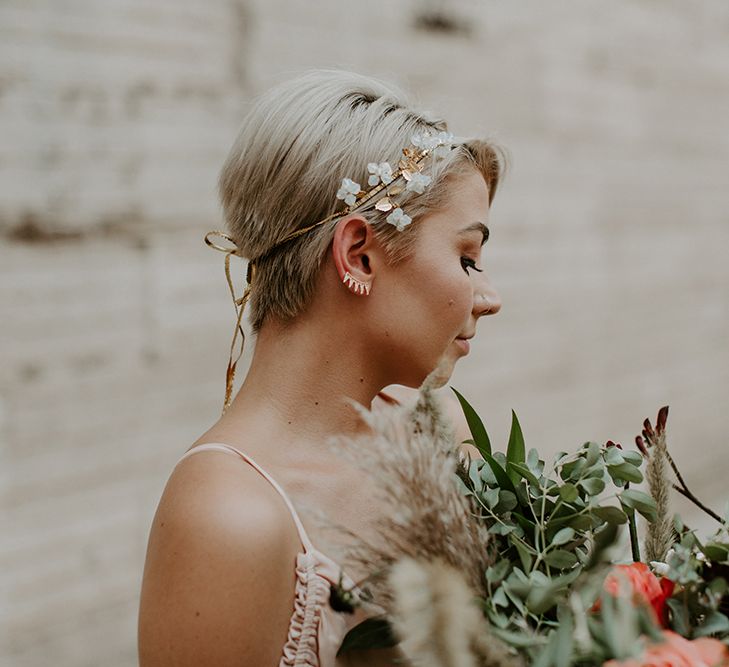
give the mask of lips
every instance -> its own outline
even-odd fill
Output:
[[[469,339],[460,337],[455,339],[456,344],[463,350],[465,354],[468,354],[470,350],[470,344]]]

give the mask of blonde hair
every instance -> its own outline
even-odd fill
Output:
[[[342,203],[335,196],[344,176],[366,185],[368,163],[388,161],[395,165],[416,130],[447,130],[446,121],[414,108],[405,94],[394,86],[366,76],[343,71],[315,70],[276,86],[258,98],[246,118],[223,167],[218,184],[228,231],[242,256],[255,261],[255,284],[250,295],[250,322],[255,335],[270,315],[286,323],[302,312],[312,297],[320,270],[339,217],[269,251],[278,242],[291,233],[332,215]],[[442,205],[445,197],[444,180],[474,167],[482,173],[492,200],[504,165],[502,150],[487,140],[468,140],[457,147],[428,171],[434,182],[422,194],[406,193],[397,199],[414,221],[401,232],[383,221],[387,214],[376,210],[363,212],[391,262],[399,262],[411,253],[418,218]]]

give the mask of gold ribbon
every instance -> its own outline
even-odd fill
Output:
[[[207,233],[204,238],[205,242],[208,246],[225,254],[225,273],[236,314],[236,322],[230,349],[229,359],[226,374],[226,389],[222,414],[224,414],[231,403],[235,372],[237,364],[241,357],[243,352],[245,337],[241,322],[246,303],[249,299],[255,275],[255,263],[249,260],[246,279],[247,284],[242,297],[236,297],[230,271],[230,259],[233,254],[242,258],[234,241],[228,234],[218,230],[214,230]],[[233,247],[226,247],[218,244],[211,240],[211,237],[219,237],[231,243]],[[232,359],[239,332],[241,337],[240,349],[236,358]]]

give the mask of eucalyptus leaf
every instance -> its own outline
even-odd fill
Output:
[[[531,612],[538,615],[543,614],[551,608],[556,605],[559,599],[559,588],[547,584],[542,586],[534,587],[529,594],[526,602],[527,606]]]
[[[507,459],[505,453],[498,451],[493,453],[493,457],[497,460],[502,469],[506,470]]]
[[[559,601],[561,594],[574,579],[579,575],[579,571],[560,576],[549,578],[541,572],[534,571],[531,576],[533,583],[532,588],[527,598],[527,606],[533,613],[540,614],[544,613],[552,607]]]
[[[526,463],[529,469],[537,474],[541,474],[543,470],[543,462],[540,460],[538,450],[532,447],[527,454]]]
[[[610,466],[619,465],[625,462],[625,460],[620,449],[617,447],[609,447],[605,450],[605,454],[604,458],[607,465]]]
[[[655,521],[657,510],[655,500],[649,495],[640,491],[632,489],[626,489],[619,494],[619,500],[623,506],[637,511],[649,521]]]
[[[559,489],[559,494],[562,499],[566,502],[570,503],[577,499],[579,495],[577,488],[574,484],[568,483],[564,483]]]
[[[493,510],[499,502],[499,490],[497,487],[486,490],[482,495],[482,497],[489,508]]]
[[[622,455],[625,461],[637,467],[639,467],[643,464],[644,460],[642,454],[639,452],[631,450],[622,451]]]
[[[580,457],[575,460],[563,465],[560,474],[563,480],[567,481],[568,480],[576,481],[580,479],[583,471],[586,467],[586,460]]]
[[[493,607],[488,610],[488,617],[493,626],[492,629],[496,635],[496,628],[506,628],[509,626],[510,622],[509,618],[503,613]]]
[[[707,543],[703,549],[703,554],[711,560],[720,563],[725,563],[729,561],[729,544]]]
[[[497,486],[498,482],[493,472],[490,464],[486,461],[482,466],[480,470],[480,474],[481,478],[486,485],[492,487]]]
[[[583,471],[581,475],[582,479],[589,478],[593,478],[602,479],[605,477],[606,467],[603,461],[599,460],[598,462],[590,466],[586,467]]]
[[[535,643],[541,644],[541,638],[530,633],[507,631],[497,628],[493,628],[492,631],[494,635],[511,646],[523,649],[535,647]]]
[[[555,546],[560,546],[566,544],[574,539],[575,531],[569,527],[560,529],[551,540],[551,544]]]
[[[511,518],[516,521],[519,526],[528,534],[533,534],[536,524],[532,521],[528,519],[518,512],[512,511]]]
[[[509,559],[504,559],[486,569],[485,577],[488,582],[493,585],[501,582],[507,575],[511,566]]]
[[[473,495],[473,490],[468,487],[460,476],[456,476],[456,483],[462,495],[466,496]]]
[[[518,527],[514,524],[496,523],[489,527],[489,533],[495,535],[506,536],[517,531]]]
[[[483,487],[483,481],[479,473],[479,460],[474,460],[470,462],[469,471],[469,479],[470,479],[474,489],[478,493],[480,493]]]
[[[568,526],[578,531],[583,531],[591,529],[593,525],[593,522],[589,515],[585,514],[576,515],[569,519]]]
[[[530,498],[536,498],[540,497],[540,489],[536,488],[532,485],[518,484],[515,488],[518,502],[521,510],[524,512],[528,513],[533,517],[531,506]]]
[[[620,508],[610,505],[606,505],[604,506],[596,507],[591,511],[605,521],[612,524],[623,524],[627,523],[627,516]]]
[[[520,614],[525,615],[527,610],[525,604],[519,596],[516,591],[512,590],[509,584],[505,582],[503,585],[503,589],[507,597],[514,606],[516,607]]]
[[[582,487],[589,495],[596,496],[603,492],[605,488],[605,484],[603,480],[595,477],[589,477],[582,479],[578,482],[578,486]]]
[[[641,483],[643,480],[643,474],[638,468],[627,462],[616,465],[607,465],[608,472],[615,482],[619,479],[633,483]]]
[[[543,559],[552,567],[555,567],[561,569],[568,569],[577,564],[578,560],[574,552],[561,549],[557,549],[547,553]]]
[[[509,602],[506,596],[505,592],[501,586],[497,590],[491,598],[494,605],[504,607],[509,607]]]
[[[516,548],[522,567],[526,571],[530,571],[533,561],[533,556],[527,549],[521,540],[511,539],[512,545]]]
[[[510,574],[507,580],[509,587],[513,594],[518,595],[523,601],[527,597],[532,587],[532,584],[527,576],[517,567],[515,567]]]
[[[585,447],[587,451],[585,458],[587,468],[590,467],[597,463],[600,459],[600,446],[595,442],[586,443]]]
[[[516,494],[502,489],[499,493],[499,501],[496,509],[497,513],[507,512],[518,506]]]

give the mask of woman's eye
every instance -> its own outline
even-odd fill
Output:
[[[466,257],[461,257],[461,263],[463,268],[466,273],[468,273],[468,269],[471,268],[477,271],[482,272],[483,270],[476,267],[475,261],[470,258]]]

